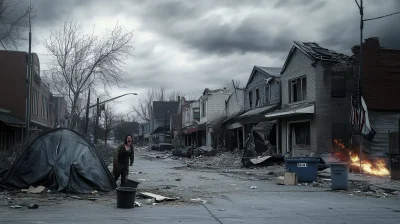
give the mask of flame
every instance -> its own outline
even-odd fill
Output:
[[[365,173],[370,174],[377,176],[386,176],[390,175],[390,172],[386,166],[385,161],[382,159],[378,159],[373,162],[373,163],[369,161],[366,159],[362,159],[361,163],[360,165],[360,160],[359,155],[353,152],[353,153],[348,149],[345,146],[342,142],[341,139],[335,139],[334,142],[338,147],[338,148],[342,149],[347,153],[343,153],[349,156],[350,160],[350,166],[355,167],[356,167]],[[340,157],[344,157],[343,154],[342,154],[338,152],[333,153],[333,154],[338,156],[342,161],[346,161],[348,159],[344,158],[340,158]]]
[[[372,163],[366,160],[363,160],[360,165],[360,160],[358,155],[356,154],[352,155],[351,151],[349,154],[350,156],[351,162],[350,166],[355,166],[359,168],[360,168],[361,165],[361,170],[366,173],[378,176],[385,176],[390,175],[390,173],[386,166],[385,162],[381,159],[378,159],[376,163],[372,164]]]

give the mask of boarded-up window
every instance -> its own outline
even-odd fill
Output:
[[[336,76],[332,76],[332,89],[331,91],[332,97],[342,98],[346,96],[345,82],[345,78],[343,75],[339,76],[340,75],[334,75]]]

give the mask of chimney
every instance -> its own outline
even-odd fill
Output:
[[[380,45],[379,38],[377,37],[371,37],[367,39],[366,39],[364,43],[363,44],[363,50],[366,49],[375,50],[373,51],[378,51],[380,49]]]

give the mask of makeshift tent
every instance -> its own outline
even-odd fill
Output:
[[[89,193],[95,190],[107,192],[116,188],[116,184],[111,174],[96,148],[96,147],[80,134],[70,129],[61,128],[46,132],[39,136],[30,144],[27,147],[11,168],[0,182],[0,186],[8,190],[25,189],[31,186],[37,187],[41,185],[52,190],[63,191],[74,193]]]

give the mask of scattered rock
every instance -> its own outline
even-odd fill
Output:
[[[252,186],[249,188],[253,189],[257,189],[259,187],[257,186]]]
[[[18,205],[12,205],[14,206],[10,206],[10,208],[17,209],[22,208],[22,206]]]
[[[181,179],[177,178],[179,179],[175,179],[175,181],[181,181]]]
[[[30,204],[28,207],[28,209],[36,209],[40,206],[37,204]]]

